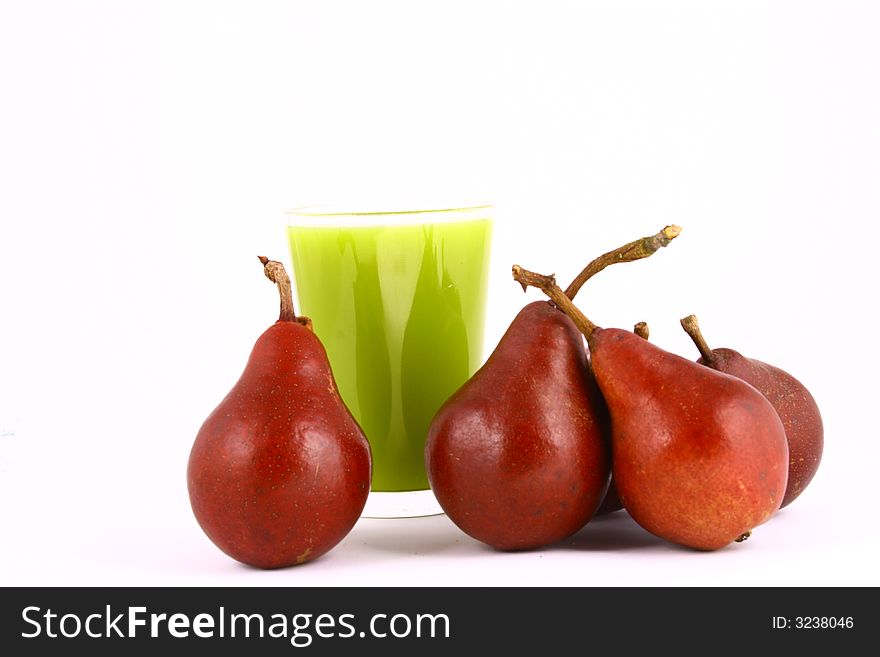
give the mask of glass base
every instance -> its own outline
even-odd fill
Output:
[[[370,491],[364,510],[360,516],[366,518],[403,518],[438,515],[444,513],[432,491],[428,490],[394,492]]]

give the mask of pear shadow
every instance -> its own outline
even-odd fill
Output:
[[[648,532],[637,524],[625,511],[618,511],[610,514],[594,517],[587,525],[572,536],[546,549],[550,551],[563,550],[595,551],[600,552],[609,551],[675,549],[674,545]]]

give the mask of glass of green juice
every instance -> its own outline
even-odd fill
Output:
[[[424,446],[428,428],[437,410],[482,364],[485,314],[492,228],[492,206],[473,206],[398,211],[324,207],[307,207],[288,210],[288,235],[300,315],[311,317],[315,332],[326,348],[340,394],[369,439],[373,462],[372,489],[363,515],[370,517],[411,517],[442,512],[430,490],[424,464]]]

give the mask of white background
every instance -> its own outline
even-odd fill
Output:
[[[521,584],[878,585],[878,477],[876,253],[880,178],[880,10],[870,2],[330,2],[1,2],[0,18],[0,584],[229,585]],[[597,323],[627,327],[647,319],[656,343],[690,358],[697,355],[677,320],[697,312],[711,345],[733,347],[793,372],[813,391],[826,419],[826,453],[818,476],[804,495],[746,542],[710,554],[670,546],[644,532],[623,514],[593,522],[572,540],[541,552],[495,553],[462,534],[446,517],[360,522],[343,543],[320,560],[299,568],[264,573],[232,562],[207,540],[191,515],[185,484],[186,458],[199,425],[236,380],[255,339],[277,317],[277,292],[263,277],[254,255],[264,253],[288,262],[282,210],[293,205],[363,198],[394,200],[404,192],[407,198],[483,198],[498,205],[486,343],[490,350],[527,296],[509,279],[513,262],[568,279],[595,255],[676,222],[685,228],[679,240],[650,260],[606,271],[578,299]]]

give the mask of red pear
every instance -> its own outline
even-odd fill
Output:
[[[281,318],[258,338],[241,378],[203,424],[194,443],[188,465],[187,478],[192,509],[202,529],[221,550],[238,561],[262,568],[276,568],[311,561],[331,549],[349,532],[363,510],[370,487],[371,461],[367,439],[339,396],[327,356],[308,319],[294,316],[289,279],[281,263],[261,257],[267,277],[278,285],[281,296]]]
[[[756,359],[748,358],[734,350],[725,348],[710,349],[700,331],[696,316],[691,315],[681,320],[682,326],[695,343],[702,355],[698,362],[704,365],[746,381],[764,395],[774,407],[784,426],[789,448],[789,472],[787,485],[781,506],[785,507],[800,495],[816,474],[822,457],[824,441],[824,429],[820,412],[814,398],[801,382],[785,371]]]
[[[604,407],[590,375],[582,338],[569,318],[546,302],[533,302],[520,311],[483,367],[441,407],[431,424],[426,445],[426,465],[432,490],[450,519],[472,537],[500,549],[528,549],[550,544],[573,534],[585,524],[597,509],[607,486],[610,467],[603,430]]]

